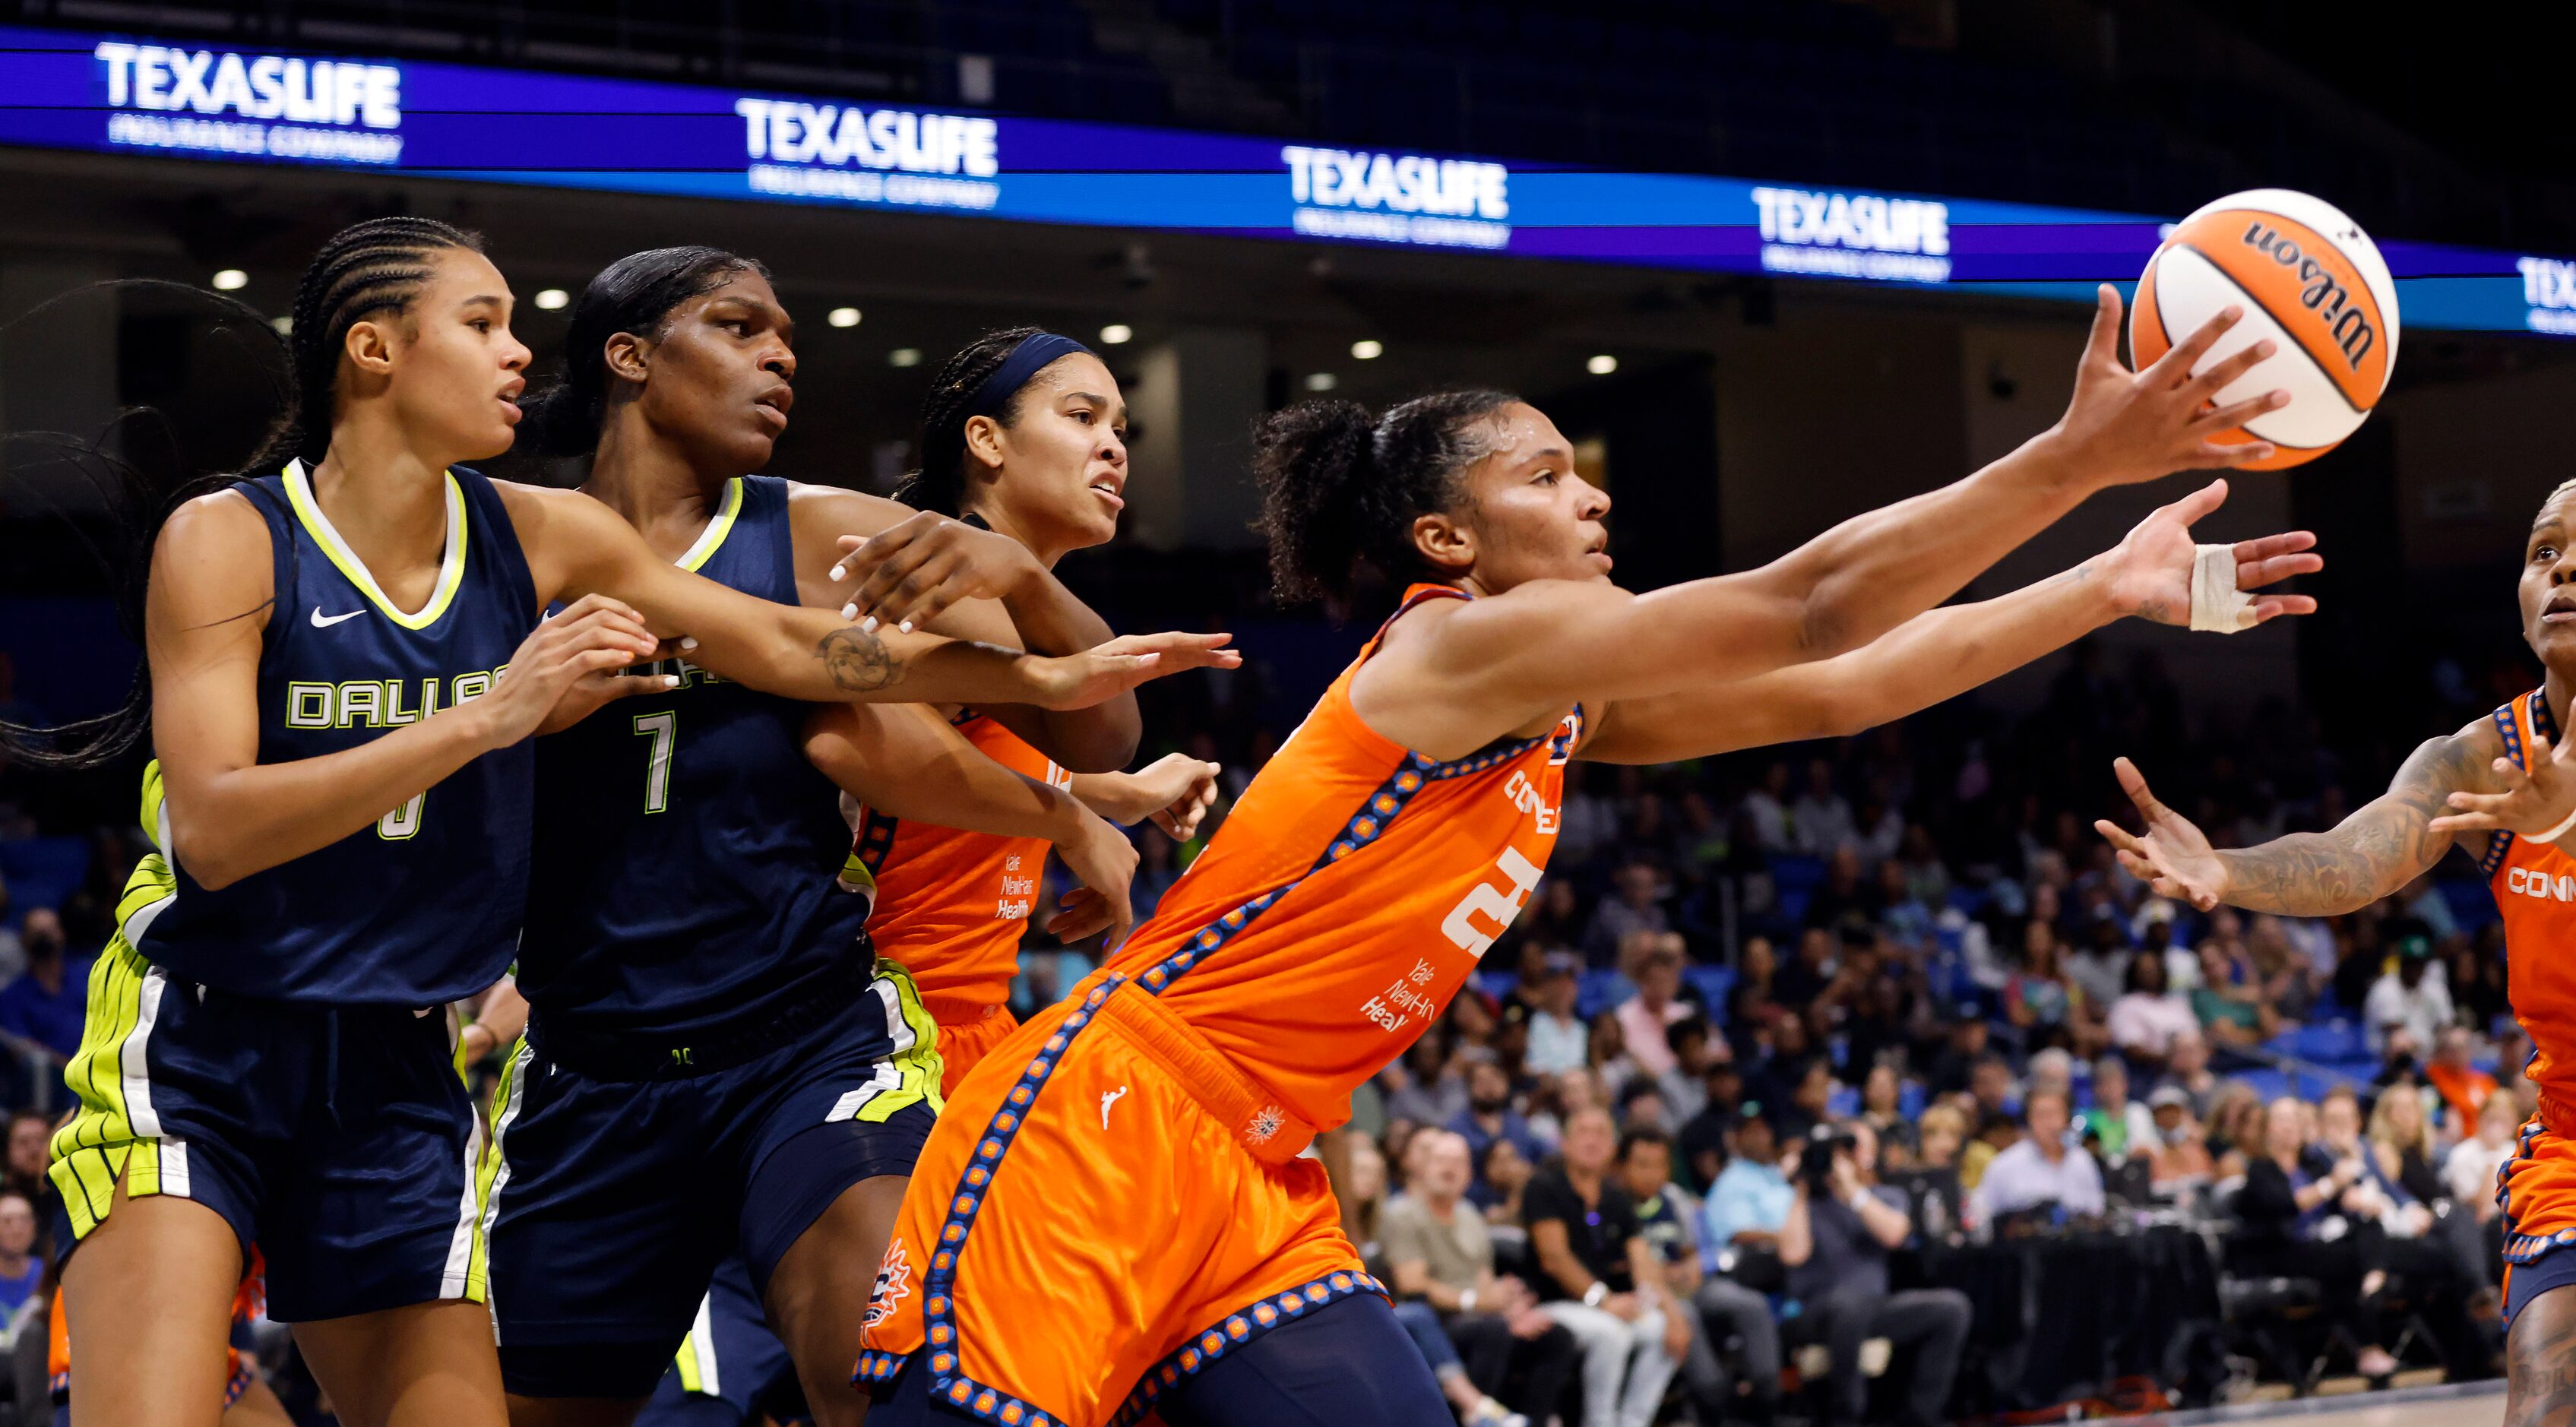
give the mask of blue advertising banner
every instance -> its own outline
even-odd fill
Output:
[[[1271,140],[437,63],[260,51],[139,38],[0,27],[0,144],[219,161],[317,166],[499,183],[1232,235],[1277,240],[1434,248],[1509,256],[2084,299],[2095,281],[2133,282],[2164,230],[2152,216],[1701,176],[1596,172],[1453,156],[1324,147]],[[2407,326],[2576,336],[2576,260],[2382,239]]]

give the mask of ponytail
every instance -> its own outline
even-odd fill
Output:
[[[1260,525],[1268,541],[1275,591],[1284,602],[1347,598],[1364,567],[1401,582],[1434,574],[1413,541],[1413,524],[1420,516],[1454,509],[1464,497],[1462,473],[1492,450],[1478,429],[1518,398],[1498,390],[1474,389],[1438,393],[1408,401],[1375,418],[1360,404],[1342,400],[1302,402],[1265,417],[1254,430],[1254,475],[1265,502]]]
[[[121,629],[139,647],[144,645],[147,578],[154,546],[169,515],[187,501],[280,469],[292,459],[316,465],[328,451],[339,360],[348,329],[368,316],[407,312],[440,249],[482,250],[479,237],[436,220],[399,216],[368,220],[341,231],[324,244],[300,278],[289,328],[282,339],[264,315],[236,300],[180,284],[132,278],[82,289],[173,291],[216,311],[219,331],[239,334],[258,350],[283,357],[275,418],[244,468],[210,474],[192,471],[180,443],[156,410],[126,408],[96,440],[63,433],[8,433],[7,443],[41,445],[82,477],[108,508],[107,537],[90,548],[111,583]],[[140,661],[125,702],[108,713],[53,726],[0,722],[0,754],[35,767],[65,771],[109,765],[149,737],[152,704],[148,661]]]

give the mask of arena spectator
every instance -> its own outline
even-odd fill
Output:
[[[2319,1285],[2318,1311],[2362,1344],[2355,1367],[2365,1377],[2385,1377],[2398,1366],[2381,1339],[2379,1315],[2364,1293],[2365,1263],[2357,1243],[2350,1237],[2321,1238],[2316,1229],[2342,1196],[2357,1190],[2367,1172],[2358,1155],[2345,1159],[2321,1175],[2311,1174],[2303,1158],[2302,1103],[2284,1096],[2266,1108],[2262,1152],[2252,1157],[2233,1203],[2236,1228],[2227,1245],[2232,1268],[2244,1274],[2310,1279]]]
[[[1540,1275],[1540,1294],[1546,1314],[1573,1335],[1582,1358],[1583,1427],[1648,1427],[1690,1342],[1690,1326],[1671,1302],[1658,1265],[1642,1235],[1633,1202],[1612,1172],[1617,1139],[1608,1113],[1587,1108],[1568,1117],[1561,1156],[1534,1177],[1525,1194],[1524,1213]]]
[[[1959,1167],[1961,1154],[1967,1140],[1967,1120],[1955,1105],[1937,1104],[1926,1108],[1918,1124],[1919,1145],[1916,1158],[1921,1167],[1929,1169],[1954,1169]]]
[[[1515,1427],[1546,1420],[1571,1369],[1575,1350],[1571,1336],[1541,1313],[1528,1286],[1515,1277],[1496,1274],[1493,1245],[1484,1220],[1463,1198],[1471,1161],[1467,1139],[1453,1132],[1433,1130],[1417,1136],[1408,1160],[1407,1192],[1388,1203],[1380,1224],[1382,1252],[1399,1301],[1396,1312],[1431,1364],[1441,1386],[1465,1423]],[[1498,1397],[1517,1368],[1521,1388],[1508,1406]]]
[[[1860,1119],[1871,1127],[1891,1165],[1912,1160],[1919,1145],[1917,1124],[1905,1116],[1902,1109],[1902,1081],[1895,1062],[1885,1057],[1872,1060],[1862,1081]]]
[[[1519,1227],[1523,1221],[1524,1193],[1535,1171],[1532,1161],[1522,1155],[1512,1141],[1498,1138],[1478,1160],[1477,1166],[1488,1201],[1482,1205],[1488,1223]]]
[[[1463,1138],[1469,1148],[1471,1163],[1481,1163],[1489,1146],[1497,1139],[1510,1139],[1525,1159],[1536,1163],[1546,1152],[1524,1116],[1514,1107],[1512,1081],[1507,1071],[1494,1059],[1479,1059],[1468,1070],[1468,1104],[1446,1127]]]
[[[2060,964],[2064,949],[2054,927],[2034,916],[2026,926],[2022,964],[2005,983],[2005,1019],[2025,1036],[2026,1045],[2061,1047],[2077,1053],[2087,1053],[2101,1035],[2097,1021],[2090,1015],[2080,995],[2065,979]]]
[[[1665,1284],[1691,1339],[1681,1358],[1680,1373],[1701,1420],[1717,1422],[1732,1401],[1733,1389],[1704,1324],[1699,1303],[1704,1277],[1697,1236],[1698,1204],[1673,1181],[1673,1143],[1669,1136],[1655,1129],[1630,1129],[1621,1136],[1617,1160],[1619,1180],[1636,1205],[1641,1235],[1663,1269]],[[1769,1321],[1769,1304],[1758,1295],[1749,1295],[1765,1324]],[[1722,1292],[1713,1299],[1723,1308],[1732,1301]],[[1729,1332],[1738,1327],[1731,1318],[1724,1321]]]
[[[1803,916],[1805,927],[1839,933],[1856,926],[1865,927],[1872,921],[1880,903],[1875,891],[1865,883],[1861,855],[1853,845],[1846,841],[1827,852],[1825,878],[1813,889]]]
[[[94,957],[71,958],[66,954],[64,932],[59,916],[49,907],[28,911],[20,929],[27,962],[24,974],[0,989],[0,1035],[46,1062],[56,1076],[78,1050],[85,1022],[89,973]]]
[[[1934,1058],[1925,1075],[1926,1089],[1934,1096],[1946,1096],[1969,1092],[1977,1065],[1988,1056],[1988,1024],[1983,1018],[1971,1015],[1957,1018],[1950,1023],[1943,1048]]]
[[[2104,1160],[2150,1155],[2157,1140],[2155,1123],[2147,1106],[2129,1099],[2127,1067],[2117,1055],[2104,1055],[2095,1065],[2092,1083],[2093,1105],[2081,1113],[2083,1131],[2096,1138]]]
[[[2053,1210],[2067,1216],[2099,1216],[2105,1207],[2102,1179],[2093,1158],[2068,1143],[2069,1101],[2063,1091],[2034,1089],[2026,1104],[2025,1134],[2019,1142],[1997,1154],[1985,1170],[1971,1199],[1970,1218],[1973,1223],[1992,1225],[2001,1217]]]
[[[1627,1056],[1643,1074],[1660,1077],[1674,1070],[1678,1062],[1669,1040],[1669,1027],[1694,1015],[1693,1007],[1681,998],[1682,970],[1687,957],[1682,937],[1669,931],[1642,931],[1630,934],[1620,947],[1621,971],[1636,985],[1636,993],[1614,1008]]]
[[[1730,1158],[1702,1205],[1700,1242],[1704,1253],[1703,1268],[1714,1273],[1728,1267],[1719,1261],[1726,1250],[1776,1256],[1780,1228],[1786,1221],[1792,1190],[1781,1167],[1781,1149],[1774,1125],[1758,1105],[1747,1104],[1738,1116],[1730,1142]]]
[[[2152,1185],[2168,1197],[2185,1187],[2209,1182],[2213,1176],[2213,1161],[2206,1140],[2206,1133],[2192,1113],[2189,1094],[2176,1086],[2162,1086],[2150,1095],[2148,1105],[2156,1134],[2148,1149]]]
[[[2453,1022],[2453,1006],[2442,970],[2432,957],[2432,943],[2419,924],[2404,922],[2391,929],[2396,965],[2374,981],[2364,1002],[2364,1022],[2373,1052],[2383,1053],[2391,1030],[2403,1029],[2417,1048],[2433,1047],[2441,1030]]]
[[[1789,797],[1791,774],[1786,762],[1772,762],[1767,769],[1760,784],[1745,795],[1742,804],[1743,812],[1750,818],[1754,833],[1764,852],[1776,854],[1797,851],[1797,840],[1793,834]]]
[[[26,963],[24,948],[19,934],[10,916],[11,892],[5,877],[0,877],[0,984],[4,984],[23,973]],[[5,763],[0,763],[0,768],[5,768]]]
[[[1900,1201],[1874,1186],[1875,1137],[1864,1123],[1820,1128],[1806,1152],[1830,1156],[1823,1173],[1802,1168],[1779,1239],[1790,1291],[1815,1321],[1831,1355],[1831,1422],[1858,1423],[1866,1418],[1867,1384],[1861,1361],[1862,1345],[1871,1338],[1886,1338],[1912,1370],[1900,1387],[1906,1404],[1902,1419],[1913,1427],[1930,1427],[1944,1420],[1950,1390],[1971,1325],[1972,1309],[1965,1293],[1943,1288],[1891,1292],[1888,1255],[1911,1236],[1911,1224]]]
[[[47,1267],[44,1258],[36,1250],[38,1227],[35,1204],[24,1194],[14,1189],[0,1189],[0,1318],[12,1320],[9,1325],[14,1331],[21,1308],[36,1299],[41,1312],[39,1294]]]
[[[2063,976],[2087,1006],[2098,1012],[2112,1006],[2125,990],[2127,965],[2133,960],[2161,959],[2161,950],[2133,956],[2116,904],[2104,904],[2088,924],[2081,939],[2065,954],[2061,966]]]
[[[2377,1098],[2368,1117],[2367,1137],[2381,1174],[2420,1203],[2429,1207],[2448,1196],[2434,1165],[2436,1152],[2432,1126],[2424,1108],[2423,1091],[2411,1083],[2391,1086]]]
[[[1635,937],[1667,933],[1671,929],[1663,902],[1671,890],[1660,868],[1641,858],[1622,865],[1613,876],[1611,894],[1602,898],[1585,933],[1582,945],[1587,959],[1595,967],[1621,966]]]
[[[2213,936],[2199,946],[2200,984],[2189,993],[2193,1009],[2200,1022],[2204,1038],[2218,1046],[2251,1047],[2269,1040],[2278,1030],[2278,1017],[2265,999],[2259,976],[2239,938]]]
[[[1726,1163],[1726,1140],[1744,1098],[1741,1068],[1731,1060],[1711,1060],[1703,1075],[1703,1107],[1686,1121],[1676,1137],[1676,1152],[1683,1162],[1690,1188],[1705,1195]]]
[[[1581,913],[1581,901],[1577,884],[1566,875],[1546,876],[1526,911],[1514,924],[1514,935],[1552,952],[1573,948],[1582,942],[1586,923]]]
[[[1390,1119],[1404,1119],[1419,1124],[1446,1124],[1457,1118],[1467,1107],[1468,1095],[1465,1074],[1451,1054],[1447,1036],[1436,1027],[1416,1040],[1397,1061],[1379,1074],[1378,1081],[1385,1091],[1386,1111]]]
[[[2189,1096],[2195,1119],[2208,1120],[2225,1083],[2209,1068],[2209,1045],[2195,1026],[2185,1032],[2179,1031],[2169,1045],[2166,1072],[2159,1083],[2181,1089]]]
[[[2186,1000],[2168,994],[2165,957],[2142,955],[2131,958],[2125,970],[2124,990],[2110,1005],[2105,1025],[2112,1044],[2142,1069],[2162,1069],[2170,1062],[2177,1037],[2200,1039],[2199,1023]]]
[[[1789,821],[1797,850],[1811,856],[1826,857],[1857,837],[1857,827],[1850,804],[1836,788],[1833,763],[1820,756],[1809,761],[1805,788],[1789,810]]]
[[[1832,983],[1835,969],[1833,963],[1837,938],[1833,932],[1821,926],[1809,925],[1800,934],[1794,956],[1772,977],[1772,999],[1778,1006],[1793,1011],[1809,1006],[1822,996]]]
[[[1576,1012],[1580,960],[1569,952],[1547,951],[1535,981],[1524,983],[1523,991],[1532,1008],[1527,1023],[1527,1039],[1522,1068],[1529,1076],[1546,1077],[1587,1064],[1589,1031]]]
[[[2506,1097],[2494,1096],[2481,1107],[2473,1135],[2452,1146],[2443,1163],[2444,1184],[2457,1205],[2472,1209],[2481,1226],[2492,1221],[2501,1212],[2494,1195],[2499,1170],[2516,1152],[2518,1121],[2514,1107]]]
[[[1973,1069],[1969,1086],[1969,1097],[1981,1125],[1986,1118],[2000,1115],[2009,1117],[2018,1105],[2015,1082],[2009,1065],[2000,1055],[1989,1053],[1980,1058]]]
[[[2426,1078],[2444,1104],[2447,1122],[2458,1135],[2474,1132],[2484,1103],[2497,1091],[2496,1079],[2473,1066],[2474,1038],[2466,1028],[2445,1025],[2434,1038],[2432,1056],[2425,1068]]]

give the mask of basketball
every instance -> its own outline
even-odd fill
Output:
[[[2195,371],[2269,337],[2279,349],[2216,396],[2221,406],[2278,388],[2292,400],[2219,440],[2266,440],[2277,450],[2254,468],[2279,469],[2300,465],[2330,451],[2358,428],[2385,392],[2397,351],[2399,315],[2394,282],[2375,244],[2351,218],[2318,198],[2286,189],[2239,192],[2205,205],[2176,225],[2151,258],[2139,281],[2129,323],[2132,359],[2141,370],[2230,304],[2242,304],[2247,316],[2217,340]]]

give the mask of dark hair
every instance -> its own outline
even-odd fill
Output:
[[[328,452],[340,353],[350,326],[370,315],[407,312],[440,249],[482,250],[480,237],[437,220],[396,215],[364,221],[342,230],[325,242],[300,277],[288,331],[282,342],[266,317],[239,301],[176,284],[141,279],[94,285],[81,291],[143,289],[178,292],[213,309],[220,331],[242,333],[267,352],[283,348],[286,372],[278,396],[279,410],[254,454],[239,470],[207,474],[191,471],[168,424],[150,408],[127,408],[98,439],[58,433],[11,433],[9,440],[42,442],[86,481],[108,506],[107,539],[90,547],[113,587],[121,629],[136,646],[143,646],[146,582],[153,547],[169,515],[183,503],[278,469],[292,459],[316,463]],[[141,661],[125,701],[113,711],[57,725],[0,724],[0,753],[39,768],[82,769],[110,764],[148,736],[151,708],[149,665]],[[152,460],[132,458],[136,441],[111,441],[128,427],[137,427]]]
[[[1635,1147],[1641,1144],[1662,1146],[1669,1153],[1673,1145],[1673,1138],[1660,1128],[1652,1126],[1639,1126],[1624,1131],[1619,1138],[1617,1153],[1618,1160],[1624,1162]]]
[[[1363,565],[1399,582],[1428,571],[1411,538],[1416,518],[1454,508],[1463,496],[1459,476],[1493,449],[1478,429],[1518,397],[1498,390],[1466,389],[1429,394],[1392,407],[1378,417],[1357,403],[1337,400],[1302,402],[1265,417],[1255,428],[1254,473],[1265,501],[1260,525],[1268,541],[1275,590],[1285,602],[1347,595]]]
[[[902,478],[892,497],[918,509],[953,516],[961,515],[965,486],[965,425],[974,414],[973,401],[982,384],[998,370],[1020,343],[1044,330],[1033,326],[1019,326],[988,331],[958,350],[940,368],[924,401],[916,448],[922,465]],[[1015,392],[994,418],[1005,430],[1016,424],[1020,408],[1020,394]]]
[[[572,310],[561,373],[552,384],[524,401],[518,444],[542,458],[586,455],[597,447],[611,381],[605,362],[605,345],[619,333],[659,338],[673,310],[746,272],[769,278],[767,267],[754,259],[710,246],[688,245],[641,251],[614,262],[589,281]]]

